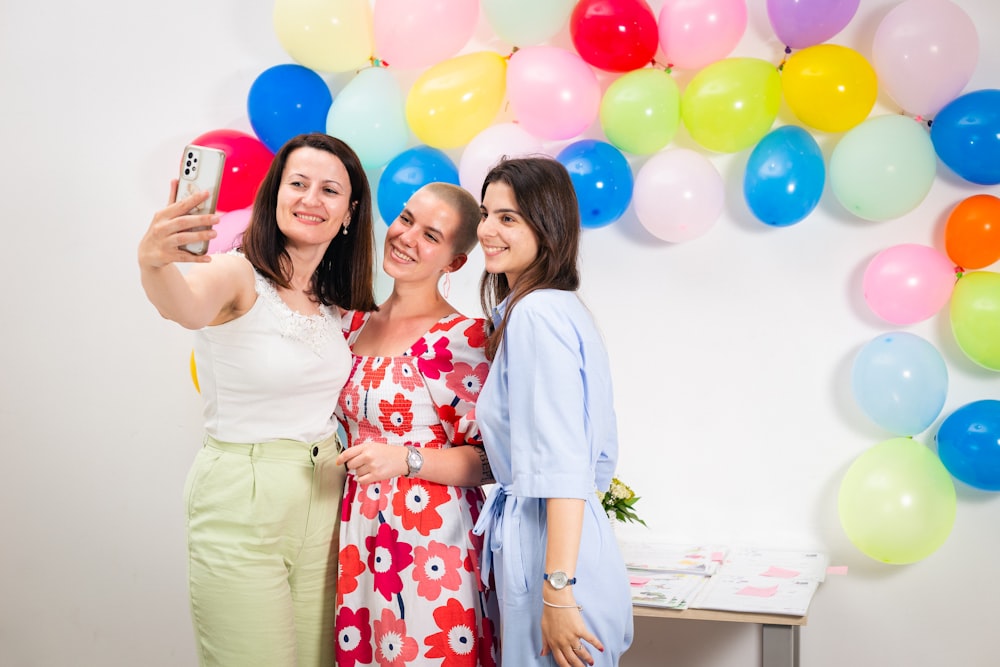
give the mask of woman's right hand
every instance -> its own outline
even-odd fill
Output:
[[[203,263],[212,261],[208,255],[196,256],[180,247],[187,244],[207,241],[218,235],[212,227],[222,218],[219,214],[188,215],[187,212],[193,209],[206,200],[211,195],[207,190],[190,196],[168,205],[155,214],[149,227],[139,244],[138,257],[140,267],[144,269],[158,269],[176,262],[194,262]],[[171,186],[170,201],[175,198],[177,190],[177,181],[173,180]],[[205,226],[207,230],[191,231],[192,227]]]

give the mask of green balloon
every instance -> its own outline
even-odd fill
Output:
[[[920,443],[910,438],[894,438],[879,443],[862,454],[852,463],[841,483],[838,502],[841,524],[850,541],[860,550],[873,559],[892,564],[904,564],[919,561],[932,553],[942,545],[952,530],[956,513],[956,494],[952,478],[936,454]]]
[[[991,370],[1000,371],[1000,274],[986,271],[979,271],[963,274],[954,287],[950,302],[950,317],[953,334],[960,348],[973,361],[982,366]]]
[[[724,153],[734,153],[753,146],[769,132],[778,114],[782,93],[780,76],[775,65],[761,59],[745,57],[724,59],[707,66],[696,74],[685,89],[681,99],[681,117],[692,139],[707,149]]]
[[[897,218],[917,207],[930,190],[936,176],[937,158],[929,134],[921,124],[904,115],[887,115],[868,119],[850,130],[841,138],[830,157],[830,184],[835,197],[847,210],[861,218],[873,221],[880,221]]]
[[[673,139],[680,121],[680,98],[679,87],[671,76],[663,70],[648,68],[629,72],[618,78],[609,86],[602,99],[600,107],[600,121],[605,135],[612,144],[621,150],[638,155],[645,155],[657,152]]]

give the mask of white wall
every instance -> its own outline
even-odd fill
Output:
[[[152,214],[164,201],[181,145],[205,131],[227,127],[247,131],[246,93],[259,72],[289,60],[273,34],[270,2],[176,0],[170,3],[5,3],[0,25],[0,92],[6,239],[0,379],[0,535],[0,664],[20,667],[39,665],[170,666],[195,664],[187,610],[181,492],[186,470],[199,444],[199,400],[189,377],[190,334],[158,318],[139,287],[134,248]],[[889,435],[870,423],[855,404],[848,383],[853,356],[870,339],[893,328],[871,314],[861,295],[861,273],[875,252],[908,241],[942,248],[945,217],[953,204],[974,193],[999,191],[962,182],[941,166],[930,194],[917,209],[897,220],[871,223],[846,214],[829,192],[809,219],[785,230],[768,228],[751,218],[740,192],[744,154],[712,157],[728,183],[725,215],[704,238],[674,246],[648,235],[631,212],[612,226],[584,233],[584,295],[606,334],[614,364],[622,448],[620,474],[644,496],[638,507],[653,531],[676,539],[824,549],[850,573],[823,583],[802,633],[802,663],[811,667],[997,665],[994,605],[1000,595],[998,497],[958,484],[958,513],[950,540],[924,561],[908,566],[881,565],[854,549],[839,527],[835,500],[840,479],[853,458]],[[625,666],[747,667],[757,664],[759,643],[756,627],[642,620]],[[951,382],[943,415],[972,400],[1000,397],[1000,376],[978,368],[957,349],[945,314],[906,329],[935,343],[947,362]],[[992,0],[958,0],[980,29],[981,57],[969,90],[1000,87],[1000,6]],[[782,47],[772,38],[762,0],[751,0],[750,26],[736,53],[778,61]],[[870,56],[872,35],[893,1],[866,0],[849,28],[835,40]],[[478,255],[452,288],[458,305],[475,313]],[[918,438],[931,445],[938,423]],[[828,156],[836,137],[821,140]]]

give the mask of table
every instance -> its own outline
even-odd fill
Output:
[[[756,623],[762,625],[762,640],[761,663],[762,667],[799,667],[799,627],[806,625],[807,617],[723,611],[690,608],[682,610],[633,605],[633,616],[661,618],[729,622]]]

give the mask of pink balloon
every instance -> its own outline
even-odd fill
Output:
[[[930,247],[918,244],[900,244],[881,251],[872,259],[865,271],[863,279],[864,298],[873,312],[884,320],[897,325],[908,325],[928,319],[939,311],[950,299],[956,280],[955,267],[945,254]]]
[[[663,240],[676,243],[693,239],[704,234],[721,216],[725,199],[725,187],[722,177],[709,159],[696,151],[685,149],[670,149],[655,154],[641,167],[635,179],[632,202],[637,218],[650,233]]]
[[[226,253],[238,245],[239,239],[248,225],[253,207],[248,207],[224,213],[214,228],[219,235],[209,241],[208,254]]]
[[[466,45],[474,34],[479,14],[479,0],[375,0],[373,12],[375,55],[390,66],[408,69],[418,69],[425,68],[454,56]]]
[[[780,40],[788,47],[800,49],[819,44],[832,38],[848,25],[858,9],[861,0],[767,0],[767,14],[772,27]]]
[[[542,154],[546,153],[540,140],[515,123],[502,123],[484,129],[467,144],[462,154],[459,165],[459,179],[461,186],[470,192],[478,201],[481,197],[483,182],[487,173],[503,156],[514,157]]]
[[[516,51],[510,58],[507,71],[507,89],[510,106],[517,121],[531,134],[544,140],[560,140],[575,137],[588,128],[597,119],[601,97],[601,89],[596,74],[577,53],[553,46],[531,46]]]
[[[747,11],[746,0],[665,0],[658,17],[659,44],[669,64],[679,69],[698,69],[730,55],[744,34],[747,24]]]
[[[974,23],[961,8],[949,0],[906,0],[889,11],[878,26],[872,44],[873,65],[882,88],[905,112],[920,116],[934,115],[960,94],[973,75],[979,55],[979,38]]]

